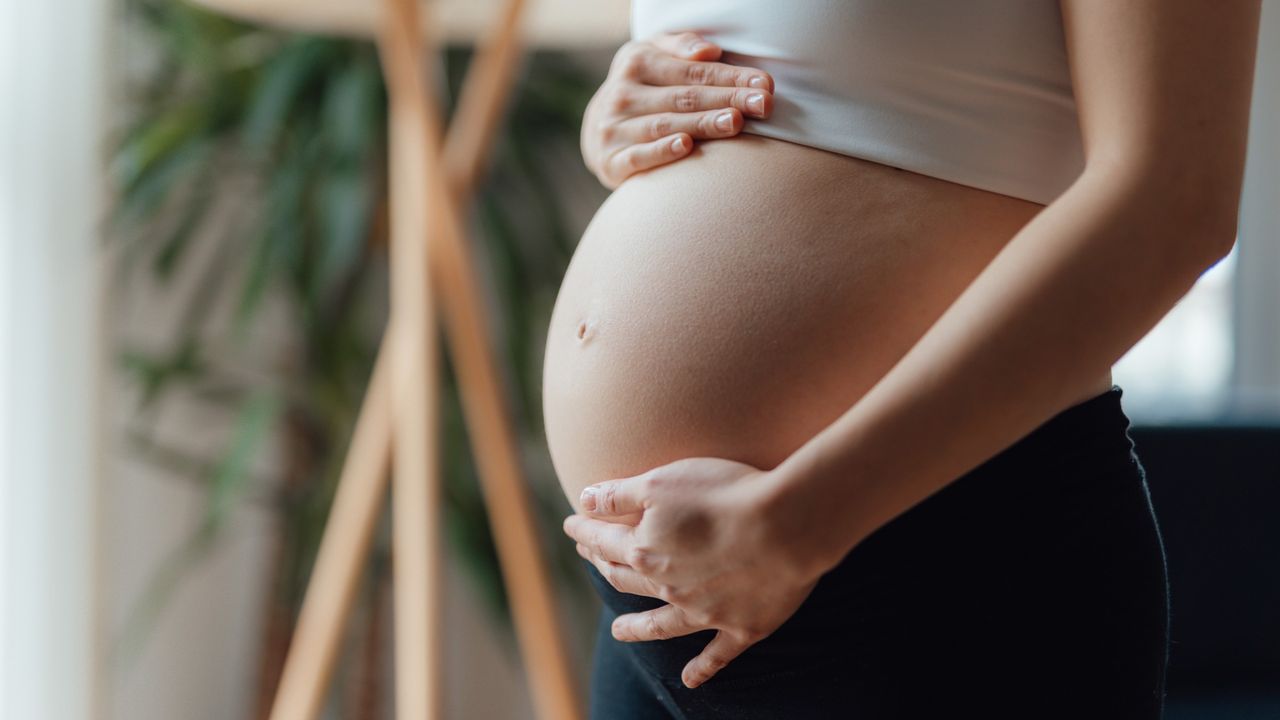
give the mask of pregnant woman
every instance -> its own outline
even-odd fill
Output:
[[[1234,245],[1260,0],[797,0],[634,0],[631,34],[584,117],[583,149],[590,167],[614,191],[594,216],[569,266],[549,324],[543,381],[547,439],[558,476],[576,512],[564,522],[605,602],[590,688],[594,718],[1159,717],[1163,703],[1169,612],[1161,540],[1110,368]]]

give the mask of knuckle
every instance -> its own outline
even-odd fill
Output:
[[[628,550],[626,558],[627,564],[639,571],[643,572],[651,569],[653,562],[652,553],[648,548],[637,546]]]
[[[740,87],[747,86],[752,76],[751,72],[744,68],[728,66],[723,70],[723,82],[717,84],[733,87]]]
[[[664,137],[672,131],[672,120],[667,116],[659,115],[653,117],[649,122],[648,132],[650,138],[657,139]]]
[[[718,63],[708,63],[709,69],[707,84],[716,86],[731,85],[734,83],[735,72],[734,68]]]
[[[633,40],[623,44],[615,54],[610,64],[610,74],[624,73],[631,64],[636,61],[634,59],[641,51],[641,43]]]
[[[622,179],[618,177],[612,171],[613,163],[611,160],[594,173],[598,181],[606,188],[611,190],[616,188]]]
[[[669,555],[664,555],[654,561],[652,564],[651,572],[665,575],[671,571],[672,559]]]
[[[618,133],[617,127],[613,123],[603,122],[599,122],[596,127],[595,133],[600,141],[606,145],[611,144],[617,139]]]
[[[673,589],[670,585],[663,583],[652,584],[658,598],[668,602],[672,604],[674,595]]]
[[[745,644],[753,644],[761,640],[767,635],[767,631],[763,626],[758,623],[752,622],[747,622],[736,635],[739,642]]]
[[[628,175],[641,169],[643,165],[643,159],[642,150],[638,149],[633,149],[622,156],[622,161],[623,167]]]
[[[694,110],[698,106],[699,92],[697,88],[683,88],[673,92],[672,104],[676,110],[683,112]]]
[[[646,632],[648,636],[654,639],[668,639],[669,635],[666,629],[656,615],[648,614],[646,621]]]
[[[676,587],[669,584],[662,584],[658,586],[659,597],[673,604],[681,604],[690,598],[688,591]]]
[[[603,107],[605,111],[611,114],[622,114],[628,111],[632,105],[631,93],[624,87],[620,85],[614,85],[603,96]]]
[[[617,589],[616,576],[616,572],[611,564],[603,562],[596,562],[597,568],[605,579],[613,586]]]
[[[704,678],[714,674],[727,665],[727,661],[719,650],[714,648],[708,648],[702,653],[698,669],[699,674]]]
[[[631,80],[637,80],[643,75],[647,68],[648,60],[647,53],[639,49],[636,49],[626,55],[622,60],[617,71],[621,77]]]
[[[688,83],[700,85],[715,81],[715,73],[707,64],[701,63],[691,63],[686,70],[686,79]]]
[[[655,472],[647,476],[643,482],[643,488],[645,492],[650,493],[660,492],[670,485],[670,478],[663,474]]]

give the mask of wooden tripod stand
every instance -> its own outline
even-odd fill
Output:
[[[519,57],[518,31],[524,0],[509,0],[493,32],[473,62],[447,142],[442,145],[439,122],[423,61],[430,56],[418,14],[418,0],[386,0],[378,42],[390,97],[392,315],[360,414],[272,709],[271,720],[311,720],[319,714],[337,654],[340,624],[350,612],[361,562],[371,543],[388,471],[392,469],[396,687],[397,717],[415,720],[440,717],[441,644],[439,639],[441,567],[438,435],[439,369],[433,324],[438,302],[493,530],[537,713],[543,720],[578,720],[582,712],[524,485],[476,278],[464,238],[461,209],[483,162]]]

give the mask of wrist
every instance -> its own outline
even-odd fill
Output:
[[[767,525],[771,530],[775,542],[791,559],[799,574],[809,579],[817,579],[840,563],[854,545],[847,533],[853,521],[850,510],[833,507],[830,495],[815,468],[799,459],[790,459],[765,474],[758,500]]]

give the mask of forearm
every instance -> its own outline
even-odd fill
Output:
[[[781,499],[801,502],[816,533],[815,556],[830,567],[872,531],[1006,448],[1079,398],[1185,294],[1202,272],[1225,253],[1234,234],[1234,215],[1196,202],[1177,177],[1146,174],[1127,180],[1120,172],[1094,170],[1028,223],[912,348],[863,398],[775,469]]]

